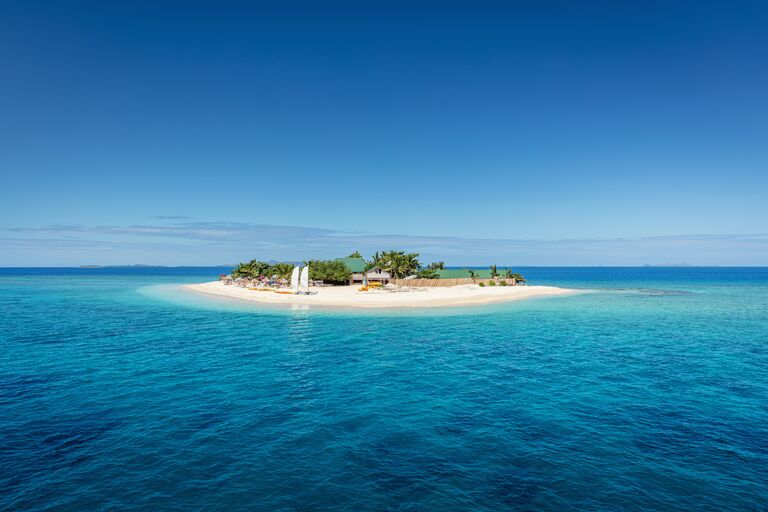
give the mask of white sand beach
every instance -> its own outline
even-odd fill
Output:
[[[296,305],[311,305],[327,307],[393,308],[434,307],[476,305],[494,302],[519,300],[536,297],[562,295],[576,292],[575,290],[546,286],[509,286],[481,287],[474,284],[445,287],[402,287],[388,286],[378,290],[360,291],[360,285],[349,286],[311,287],[309,295],[282,294],[271,291],[258,291],[231,285],[226,285],[218,281],[199,284],[185,285],[184,288],[193,292],[235,299],[271,304]]]

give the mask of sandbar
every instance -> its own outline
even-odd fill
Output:
[[[435,307],[477,305],[496,302],[521,300],[529,298],[570,294],[577,291],[553,286],[481,286],[474,284],[443,287],[416,287],[388,285],[381,289],[360,291],[360,285],[310,287],[310,294],[277,293],[271,290],[261,291],[225,284],[219,281],[198,284],[184,285],[185,289],[197,293],[270,304],[297,305],[312,305],[325,307],[396,308]]]

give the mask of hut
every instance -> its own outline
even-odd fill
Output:
[[[380,282],[384,284],[388,283],[391,278],[390,272],[380,267],[374,267],[366,271],[364,275],[368,282]]]
[[[359,283],[363,282],[364,275],[367,264],[364,259],[360,258],[348,257],[350,258],[336,258],[335,260],[343,263],[351,273],[350,284]]]

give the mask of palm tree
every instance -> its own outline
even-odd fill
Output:
[[[405,277],[414,273],[418,270],[420,266],[417,253],[406,253],[403,251],[385,251],[379,254],[374,255],[374,264],[389,272],[393,279]]]
[[[398,269],[401,273],[400,276],[405,277],[415,273],[421,265],[418,259],[418,253],[408,253],[404,254],[400,261],[400,268]]]
[[[470,278],[474,281],[476,277],[476,273],[474,270],[468,269],[468,271]]]
[[[273,275],[277,275],[282,278],[289,278],[293,270],[294,265],[287,263],[276,263],[269,268],[269,273]]]
[[[418,269],[417,273],[417,277],[423,279],[439,279],[440,275],[436,270],[428,266]]]
[[[356,251],[349,255],[348,258],[361,258],[362,260],[362,256],[360,252],[356,250]]]
[[[495,278],[499,275],[497,271],[497,266],[495,265],[491,265],[490,268],[490,276],[491,278]]]
[[[250,279],[256,278],[268,269],[269,265],[263,262],[254,259],[246,263],[241,263],[236,266],[232,273],[233,277],[242,277]]]

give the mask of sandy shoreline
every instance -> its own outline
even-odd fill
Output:
[[[184,289],[197,293],[268,304],[299,305],[313,305],[327,307],[395,308],[460,306],[485,304],[495,302],[520,300],[528,298],[569,294],[576,291],[550,286],[537,286],[481,287],[477,285],[466,285],[447,287],[413,288],[408,287],[394,288],[363,292],[358,290],[360,285],[310,288],[311,295],[278,294],[272,291],[255,291],[214,281],[200,284],[185,285]]]

